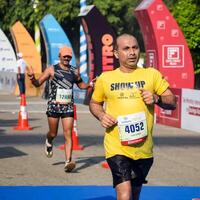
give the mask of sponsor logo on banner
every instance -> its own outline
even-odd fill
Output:
[[[196,116],[200,116],[200,107],[189,106],[187,109],[188,113],[188,114]]]
[[[179,30],[177,29],[171,29],[171,36],[174,37],[179,37]]]
[[[12,72],[16,72],[16,60],[15,53],[10,42],[2,30],[0,29],[0,60],[0,71]]]
[[[109,71],[113,69],[113,61],[114,63],[113,56],[113,39],[112,35],[108,34],[104,34],[102,37],[101,42],[102,40],[102,70],[105,71]]]
[[[57,28],[48,28],[47,30],[50,32],[59,32],[59,29]]]
[[[156,7],[157,11],[163,11],[163,5],[162,4],[158,4]]]
[[[165,21],[162,20],[158,20],[157,23],[157,29],[164,29],[165,31],[165,23],[166,25]]]
[[[181,128],[198,132],[200,132],[200,125],[199,127],[200,121],[200,91],[198,90],[186,89],[182,89],[183,93],[182,98],[182,111],[181,113],[182,117],[181,124]]]
[[[187,105],[186,108],[186,110],[187,114],[195,116],[200,116],[200,100],[196,100],[188,98],[183,97],[183,103]]]
[[[162,48],[162,64],[163,68],[183,68],[184,66],[184,46],[182,45],[163,45]]]
[[[148,64],[149,67],[156,67],[157,66],[156,59],[157,61],[156,56],[156,51],[154,50],[149,50],[147,51],[148,59],[149,63]]]

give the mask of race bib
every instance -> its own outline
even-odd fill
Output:
[[[140,112],[138,113],[132,114],[121,116],[120,116],[117,118],[118,122],[119,133],[122,146],[123,145],[127,145],[136,144],[142,142],[146,139],[147,135],[147,126],[146,117],[144,112]]]
[[[58,103],[65,104],[71,103],[72,99],[72,89],[67,89],[57,88],[56,98],[56,102]]]

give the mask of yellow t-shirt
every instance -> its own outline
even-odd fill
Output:
[[[154,106],[151,105],[147,106],[142,99],[141,94],[139,89],[143,89],[148,90],[159,95],[161,95],[169,86],[168,82],[163,78],[160,72],[153,68],[138,68],[131,73],[125,73],[121,71],[118,67],[116,70],[102,73],[98,78],[95,84],[95,88],[92,97],[92,99],[98,102],[105,102],[105,108],[106,112],[116,118],[121,115],[125,115],[140,112],[145,112],[147,120],[147,131],[148,135],[145,141],[141,143],[128,146],[122,145],[121,143],[117,126],[107,129],[105,134],[104,141],[104,145],[106,154],[106,158],[108,158],[118,154],[119,155],[124,155],[130,158],[134,159],[149,158],[153,156],[153,148],[152,133],[154,117]]]

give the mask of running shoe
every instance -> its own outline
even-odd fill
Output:
[[[53,144],[49,143],[47,139],[46,138],[45,147],[45,153],[48,158],[51,158],[53,155]]]
[[[70,172],[76,167],[76,163],[73,161],[67,161],[65,162],[64,171],[66,172]]]

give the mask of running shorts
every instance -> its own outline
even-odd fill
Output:
[[[121,155],[116,155],[107,159],[107,162],[111,170],[111,171],[113,178],[113,187],[115,187],[119,184],[126,181],[131,181],[131,183],[133,186],[137,186],[138,187],[143,185],[141,184],[147,183],[146,178],[151,167],[153,163],[153,158],[149,158],[145,159],[134,160],[125,156]]]
[[[47,117],[58,118],[60,118],[61,116],[61,118],[74,117],[74,113],[73,112],[63,113],[55,113],[49,112],[47,111],[46,113]]]

